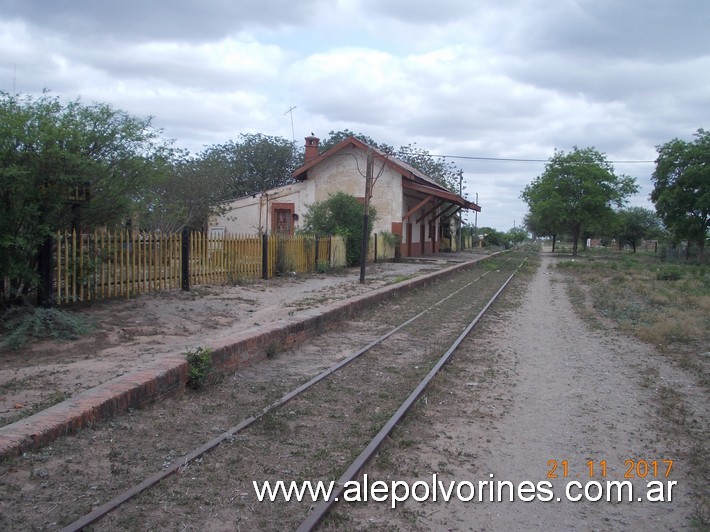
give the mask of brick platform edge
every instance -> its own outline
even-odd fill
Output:
[[[187,381],[188,368],[184,355],[171,355],[134,372],[116,378],[80,393],[69,399],[31,416],[0,428],[0,458],[16,455],[46,445],[59,438],[125,411],[165,397],[184,388]],[[268,353],[287,348],[305,340],[310,335],[324,331],[339,321],[350,318],[370,306],[411,290],[444,279],[489,256],[477,257],[473,260],[454,265],[433,273],[417,277],[320,308],[303,311],[296,317],[243,331],[211,347],[214,368],[222,373],[230,373],[266,357]]]

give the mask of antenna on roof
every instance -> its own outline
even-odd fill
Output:
[[[297,108],[297,106],[293,106],[285,112],[284,115],[289,114],[290,114],[291,125],[292,129],[292,134],[293,140],[295,143],[295,132],[293,122],[293,110]]]

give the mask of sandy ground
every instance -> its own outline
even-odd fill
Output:
[[[472,482],[477,500],[481,481],[551,483],[552,500],[522,502],[517,491],[514,502],[490,502],[485,484],[483,501],[438,501],[400,503],[394,511],[388,502],[337,506],[325,529],[355,530],[695,530],[708,518],[707,483],[693,470],[690,452],[707,453],[707,446],[693,450],[679,418],[707,433],[709,397],[696,379],[665,356],[613,329],[594,329],[578,317],[567,292],[568,277],[551,267],[556,259],[543,253],[539,269],[516,279],[393,434],[365,473],[373,480],[431,483],[433,473],[441,482]],[[163,467],[220,432],[346,354],[342,349],[370,341],[364,332],[387,326],[388,318],[397,314],[402,301],[392,301],[369,316],[339,325],[336,334],[323,334],[288,352],[245,369],[203,393],[182,394],[78,434],[6,465],[0,474],[4,502],[8,529],[28,529],[19,523],[38,523],[38,528],[57,529],[58,517],[68,508],[90,508]],[[336,417],[300,420],[295,402],[282,415],[297,428],[285,431],[280,424],[251,436],[244,434],[191,464],[185,472],[154,488],[133,505],[118,510],[99,525],[99,529],[135,529],[137,523],[159,529],[176,529],[175,523],[184,521],[183,529],[242,529],[280,529],[276,512],[264,526],[241,515],[255,502],[250,483],[273,469],[283,478],[328,478],[294,474],[300,459],[308,467],[310,454],[292,446],[296,430],[308,432],[314,444],[324,441],[323,427]],[[566,483],[623,480],[633,463],[633,502],[565,502]],[[318,301],[335,290],[326,286],[319,290],[291,279],[295,306],[274,305],[273,316]],[[262,448],[249,438],[284,446],[281,453],[267,452],[265,457],[282,456],[264,469],[254,453]],[[665,502],[639,501],[651,480],[663,482]],[[678,395],[671,409],[662,394],[671,387]],[[399,343],[395,355],[413,356],[415,349]],[[339,386],[333,385],[326,400],[339,405]],[[346,453],[324,454],[316,460],[330,462]],[[637,467],[642,459],[651,467],[641,479]],[[404,274],[393,265],[390,282]],[[204,520],[214,512],[226,520]],[[218,293],[200,299],[219,302]],[[343,298],[350,283],[336,290]],[[665,477],[668,460],[674,460],[669,476]],[[244,319],[245,326],[253,326],[257,318]],[[668,501],[668,481],[675,483]],[[279,289],[274,293],[268,296],[278,303]],[[606,466],[606,477],[601,476],[602,461]],[[362,380],[359,390],[370,393]]]
[[[388,463],[398,464],[395,470],[380,468],[375,464],[366,471],[371,479],[432,482],[432,473],[445,483],[469,481],[484,495],[483,502],[463,502],[455,499],[447,503],[406,501],[395,512],[383,504],[352,505],[341,509],[355,528],[422,530],[685,530],[700,525],[700,514],[708,519],[707,490],[688,463],[689,443],[667,417],[675,412],[662,411],[659,395],[664,386],[672,386],[682,397],[681,407],[691,421],[708,426],[708,395],[690,376],[648,346],[611,330],[592,330],[576,314],[568,296],[563,274],[549,267],[556,259],[543,253],[542,265],[523,294],[519,308],[494,314],[456,356],[428,396],[424,407],[420,404],[393,439]],[[586,482],[629,479],[634,485],[633,502],[566,502],[565,487],[569,481]],[[550,481],[554,492],[551,501],[521,502],[517,493],[515,502],[490,502],[488,485],[479,486],[478,481],[512,481],[513,485]],[[661,481],[666,502],[644,502],[649,481]],[[658,464],[658,474],[637,469],[640,460]],[[674,460],[670,475],[666,479],[667,463],[663,460]],[[602,460],[608,469],[606,478],[600,477]],[[583,493],[583,489],[572,488],[571,495]],[[677,482],[668,493],[668,481]],[[630,469],[634,478],[623,478]],[[568,472],[564,479],[563,460]]]
[[[295,275],[231,286],[196,286],[189,292],[176,291],[142,295],[132,300],[116,300],[101,302],[76,311],[95,326],[92,332],[74,341],[35,341],[15,352],[0,343],[0,425],[8,423],[65,399],[77,393],[134,370],[165,355],[179,353],[198,346],[207,346],[223,337],[267,323],[284,319],[306,309],[318,307],[415,276],[441,269],[456,262],[482,256],[470,254],[446,254],[430,260],[396,263],[380,263],[368,266],[365,284],[359,284],[359,268],[322,275]]]

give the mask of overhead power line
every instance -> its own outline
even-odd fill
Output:
[[[494,161],[515,162],[549,162],[549,159],[537,159],[515,158],[491,157],[470,156],[452,155],[430,154],[430,156],[435,157],[472,160]],[[610,163],[624,164],[643,163],[653,163],[656,161],[650,160],[611,160]]]

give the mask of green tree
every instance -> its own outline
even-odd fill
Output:
[[[460,180],[463,173],[452,161],[448,161],[443,157],[432,156],[427,150],[417,147],[416,144],[410,144],[402,147],[395,153],[395,157],[419,170],[432,179],[452,192],[458,195],[460,185],[465,188]]]
[[[8,296],[12,298],[33,288],[38,280],[35,265],[38,248],[55,230],[121,223],[129,216],[137,198],[143,196],[146,183],[169,156],[169,146],[151,125],[151,120],[133,117],[106,104],[96,103],[88,105],[78,100],[62,103],[59,99],[45,92],[40,98],[0,93],[0,199],[0,279],[9,281]]]
[[[614,221],[615,229],[614,233],[620,250],[625,243],[631,245],[635,254],[637,246],[642,240],[657,238],[662,232],[661,220],[652,210],[641,207],[634,207],[620,210],[615,214]]]
[[[587,240],[602,235],[611,236],[618,229],[617,222],[618,222],[617,211],[611,210],[603,212],[597,217],[585,223],[581,234],[585,251],[587,248]]]
[[[506,239],[512,243],[517,244],[521,243],[528,237],[528,233],[525,229],[518,227],[512,228],[506,233]]]
[[[218,172],[205,171],[199,160],[190,157],[188,153],[175,151],[171,160],[165,160],[161,172],[157,173],[151,181],[139,204],[137,217],[140,229],[147,231],[159,231],[167,233],[177,232],[186,227],[201,229],[206,228],[210,214],[224,212],[225,208],[224,200],[229,197],[230,180],[226,179]]]
[[[240,134],[238,141],[229,141],[223,144],[209,147],[195,158],[192,170],[196,175],[209,176],[210,181],[216,184],[227,200],[254,194],[294,182],[291,173],[301,164],[296,144],[283,138],[258,134]]]
[[[704,246],[710,226],[710,131],[699,129],[695,134],[695,140],[691,142],[675,139],[657,147],[658,154],[655,171],[652,176],[654,187],[651,196],[657,212],[668,229],[672,231],[677,239],[686,239],[697,242],[700,261],[704,259]]]
[[[483,236],[482,240],[484,246],[500,246],[505,245],[506,241],[507,241],[506,234],[495,229],[490,227],[478,227],[478,233],[479,237]]]
[[[534,187],[528,186],[524,191],[522,196],[529,205],[529,211],[525,216],[523,223],[530,233],[537,237],[548,237],[552,238],[552,252],[554,253],[558,236],[564,231],[564,225],[558,214],[564,206],[559,196],[548,196],[542,186]]]
[[[304,220],[301,232],[309,234],[330,235],[336,235],[344,237],[346,241],[347,266],[353,266],[360,263],[361,251],[363,236],[363,206],[355,197],[343,192],[337,192],[326,200],[310,205],[304,215]],[[369,212],[369,224],[368,231],[372,232],[372,225],[376,219],[376,210],[370,205]]]
[[[171,160],[163,166],[163,170],[151,180],[147,191],[141,199],[141,209],[138,217],[141,228],[146,230],[177,231],[186,226],[198,229],[206,227],[210,215],[224,212],[227,201],[291,183],[291,173],[298,165],[299,160],[295,144],[282,138],[256,134],[241,134],[238,140],[210,146],[196,156],[183,152],[173,151]]]
[[[570,153],[557,152],[550,158],[543,173],[524,189],[522,196],[527,203],[533,216],[532,222],[545,222],[548,227],[556,229],[564,228],[571,234],[573,241],[573,255],[577,255],[578,241],[583,227],[592,224],[598,219],[609,215],[614,206],[621,207],[628,197],[639,190],[633,178],[626,176],[616,176],[613,168],[604,155],[592,148],[579,149],[575,146]]]

